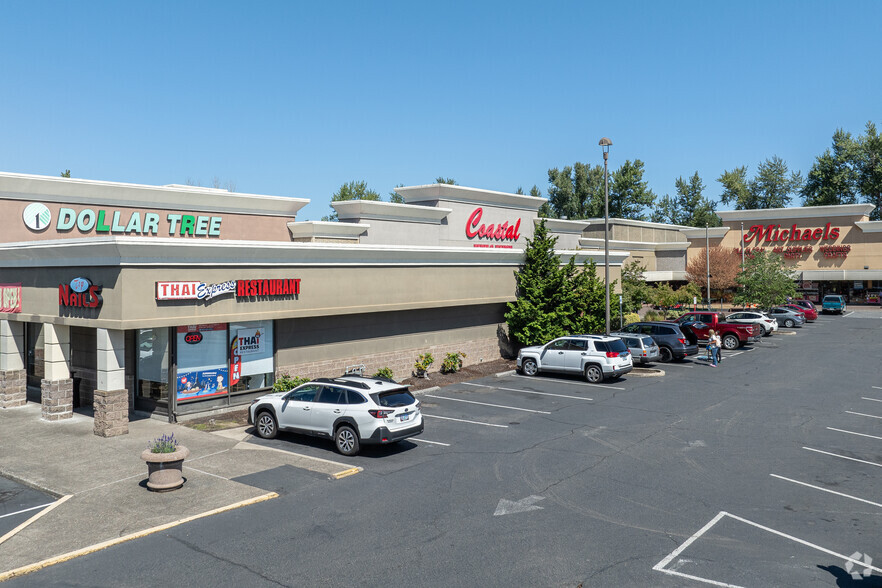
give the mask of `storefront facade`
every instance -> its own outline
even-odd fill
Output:
[[[508,350],[503,314],[515,291],[514,275],[536,222],[540,198],[445,185],[398,188],[408,204],[335,202],[340,222],[295,221],[306,199],[241,194],[183,186],[145,186],[0,173],[0,213],[6,221],[0,249],[0,409],[40,401],[45,420],[69,418],[76,406],[93,409],[96,434],[108,436],[126,433],[129,413],[137,408],[174,419],[191,412],[243,403],[263,392],[282,374],[311,377],[340,375],[347,367],[363,365],[367,374],[388,366],[398,378],[407,377],[419,353],[465,352],[466,364],[495,359]],[[574,249],[559,251],[563,259],[604,261],[601,254],[576,249],[585,222],[558,222],[559,239]],[[614,278],[628,253],[619,251],[609,256]]]

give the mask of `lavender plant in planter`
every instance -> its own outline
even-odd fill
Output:
[[[147,449],[142,452],[141,456],[148,466],[148,476],[147,488],[153,491],[167,491],[180,488],[184,482],[182,471],[183,462],[190,452],[186,447],[180,445],[172,433],[155,439],[149,443]]]

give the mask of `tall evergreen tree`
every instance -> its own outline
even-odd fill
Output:
[[[851,204],[857,202],[858,167],[859,143],[852,138],[851,134],[841,129],[837,129],[833,136],[832,150],[828,148],[824,153],[816,158],[801,192],[804,206],[817,206]]]
[[[858,188],[865,202],[874,204],[875,208],[870,215],[871,220],[882,220],[882,134],[878,133],[874,123],[868,121],[866,125],[866,133],[859,138],[858,161]]]
[[[644,212],[647,208],[652,207],[656,196],[643,179],[644,165],[641,160],[637,159],[632,162],[627,159],[621,167],[611,174],[609,185],[609,217],[636,220],[648,220],[648,216]],[[597,216],[603,216],[603,208]]]
[[[736,210],[782,208],[789,205],[791,198],[790,194],[799,192],[804,184],[800,171],[790,172],[786,163],[780,157],[774,156],[759,164],[756,175],[748,181],[746,167],[735,168],[731,171],[726,171],[716,180],[723,185],[724,190],[721,196],[721,201],[725,204],[734,204]]]

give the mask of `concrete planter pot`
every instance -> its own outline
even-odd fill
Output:
[[[182,471],[183,461],[191,454],[186,447],[178,446],[177,450],[171,453],[154,453],[147,449],[142,452],[141,457],[147,463],[149,476],[147,486],[151,491],[167,491],[180,488],[184,482]]]

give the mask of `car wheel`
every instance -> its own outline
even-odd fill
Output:
[[[791,328],[794,327],[795,322],[791,319],[786,319],[784,322],[784,326],[787,328]]]
[[[356,432],[350,425],[342,425],[337,430],[335,436],[335,442],[337,450],[342,454],[348,456],[352,456],[357,454],[359,450],[359,440]]]
[[[538,372],[538,367],[536,361],[532,359],[526,359],[523,363],[522,369],[524,374],[528,376],[535,376]]]
[[[586,380],[590,383],[597,383],[603,381],[603,373],[600,367],[594,365],[590,365],[585,368],[585,376]]]
[[[738,348],[740,344],[739,338],[731,334],[723,337],[722,342],[723,347],[728,350],[733,350]]]
[[[765,337],[769,335],[769,333],[767,329],[762,325],[759,325],[760,332],[760,336],[763,337]]]
[[[278,430],[276,419],[270,411],[263,411],[258,414],[256,421],[256,429],[259,436],[265,439],[272,439],[276,437]]]
[[[673,353],[669,348],[665,347],[660,347],[660,354],[659,361],[662,363],[670,363],[673,359]]]

